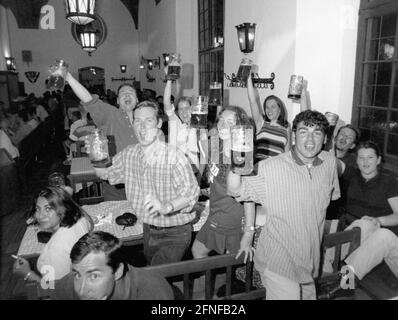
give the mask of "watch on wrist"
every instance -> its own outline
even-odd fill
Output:
[[[256,230],[255,226],[245,226],[245,231],[248,231],[255,232]]]

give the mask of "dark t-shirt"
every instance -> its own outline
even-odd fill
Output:
[[[347,194],[346,211],[351,215],[358,218],[365,216],[378,217],[389,215],[393,213],[392,209],[387,199],[398,197],[398,181],[393,177],[380,173],[375,177],[367,181],[362,177],[359,170],[349,170],[344,172],[343,178],[347,186]]]
[[[226,158],[220,147],[219,159],[219,163],[210,162],[209,166],[213,169],[209,170],[217,175],[214,175],[210,184],[210,207],[209,220],[217,224],[218,226],[226,228],[241,228],[241,221],[244,214],[244,209],[241,203],[237,202],[235,198],[227,194],[227,188],[226,179],[231,167],[230,164],[230,159]],[[220,146],[222,146],[222,142],[220,140]]]
[[[116,281],[114,292],[110,300],[174,300],[174,295],[172,289],[164,277],[154,272],[139,268],[128,266],[129,269],[125,276]],[[42,295],[47,296],[54,300],[80,300],[74,290],[73,278],[73,274],[71,273],[61,279],[55,282],[55,290],[46,290],[40,294]]]

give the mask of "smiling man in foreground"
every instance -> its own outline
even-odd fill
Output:
[[[70,255],[72,263],[72,272],[61,279],[55,282],[55,289],[42,291],[41,295],[45,296],[47,294],[51,299],[58,300],[169,300],[174,299],[173,291],[167,281],[161,276],[153,272],[131,266],[126,263],[122,251],[122,243],[114,236],[108,233],[100,231],[95,231],[84,235],[73,247]]]
[[[267,219],[257,244],[254,260],[256,268],[260,273],[262,282],[266,289],[266,299],[296,300],[301,299],[316,299],[314,280],[317,276],[320,262],[320,248],[323,232],[326,210],[331,198],[336,199],[340,196],[336,167],[336,158],[329,153],[321,151],[328,123],[324,115],[316,111],[307,110],[298,114],[293,122],[293,131],[295,144],[290,152],[259,162],[258,176],[242,177],[230,171],[228,178],[228,189],[232,196],[236,196],[238,201],[251,201],[261,204],[267,212]],[[247,239],[247,245],[241,243],[244,251],[251,251],[251,237],[248,233],[254,234],[254,216],[245,212],[245,233],[242,240]]]

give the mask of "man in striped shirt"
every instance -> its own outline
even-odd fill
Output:
[[[267,212],[266,222],[260,235],[254,257],[256,269],[260,272],[262,282],[266,289],[267,299],[316,299],[314,280],[317,276],[320,262],[320,246],[322,238],[325,219],[326,209],[331,199],[337,199],[340,195],[336,166],[336,158],[331,154],[321,150],[325,139],[325,134],[328,124],[325,116],[316,111],[307,110],[297,115],[293,123],[293,128],[295,144],[291,151],[259,162],[258,176],[242,177],[230,171],[228,178],[228,191],[240,201],[251,201],[261,204]],[[245,213],[245,230],[241,243],[241,251],[251,255],[251,243],[254,232],[254,216]]]
[[[199,187],[188,160],[182,152],[159,139],[158,131],[161,127],[162,123],[157,105],[147,100],[138,104],[134,111],[133,126],[139,143],[127,147],[116,155],[113,159],[113,165],[106,169],[96,169],[97,175],[104,179],[109,180],[110,184],[125,183],[127,198],[138,216],[144,222],[144,253],[149,264],[154,265],[180,261],[191,242],[192,227],[191,222],[196,216],[192,209],[199,196]]]

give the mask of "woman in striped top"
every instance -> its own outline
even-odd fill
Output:
[[[289,150],[290,148],[290,131],[287,120],[287,114],[284,104],[281,99],[273,95],[267,97],[264,101],[262,109],[258,104],[255,97],[253,85],[251,77],[248,77],[247,85],[247,89],[250,107],[256,128],[255,150],[254,161],[257,162],[263,160],[271,156],[275,156]]]

